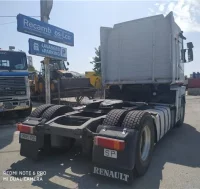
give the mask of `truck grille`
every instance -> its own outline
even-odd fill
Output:
[[[0,97],[5,96],[21,96],[26,95],[26,89],[25,78],[23,77],[0,77]],[[21,92],[23,91],[24,91],[22,95]]]

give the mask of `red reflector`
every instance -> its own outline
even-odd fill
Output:
[[[18,124],[17,125],[17,131],[19,131],[25,133],[33,134],[33,127],[31,126],[24,125],[20,123]]]
[[[120,151],[124,150],[125,146],[125,142],[122,140],[108,138],[104,137],[96,136],[94,139],[94,144],[98,146],[100,146],[106,148],[113,149],[119,151]]]

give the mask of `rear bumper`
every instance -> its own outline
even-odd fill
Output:
[[[28,109],[30,106],[30,99],[13,100],[9,101],[4,101],[0,99],[0,112],[4,112],[8,111],[19,110]]]

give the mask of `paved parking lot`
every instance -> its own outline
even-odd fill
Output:
[[[96,178],[90,175],[89,172],[90,161],[82,158],[78,149],[75,148],[70,152],[66,154],[58,154],[54,156],[48,157],[39,162],[34,162],[19,155],[18,133],[15,129],[11,122],[10,127],[4,127],[0,128],[0,188],[18,189],[27,188],[42,188],[53,189],[57,188],[62,189],[79,189],[117,189],[122,188],[133,189],[156,189],[160,188],[165,189],[173,189],[177,188],[184,189],[200,189],[200,97],[187,96],[187,102],[185,122],[184,126],[178,129],[174,129],[159,142],[155,149],[151,165],[147,173],[144,177],[136,179],[132,186],[129,186],[105,179]],[[17,172],[22,171],[31,171],[27,173],[21,172],[21,174],[33,174],[33,171],[45,171],[47,174],[42,176],[43,181],[22,181],[24,176],[18,177],[12,177],[12,179],[7,181],[6,178],[8,178],[4,173],[4,171]]]

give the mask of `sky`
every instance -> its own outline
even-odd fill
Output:
[[[90,62],[95,53],[94,48],[99,46],[100,42],[100,26],[113,27],[114,24],[122,22],[159,14],[163,14],[165,15],[172,11],[174,12],[175,20],[184,32],[184,34],[187,38],[187,42],[192,41],[194,45],[194,61],[190,63],[185,63],[185,74],[188,75],[194,72],[200,72],[200,0],[184,0],[170,1],[164,0],[152,1],[148,0],[144,1],[140,0],[140,1],[129,0],[125,1],[107,1],[103,0],[95,1],[83,1],[54,0],[49,22],[51,24],[74,33],[75,46],[73,47],[50,41],[50,43],[67,48],[68,56],[68,62],[70,63],[69,70],[76,71],[82,73],[92,70],[93,66]],[[16,50],[24,50],[28,55],[28,39],[31,38],[42,41],[43,39],[17,32],[17,25],[16,16],[20,13],[29,16],[40,16],[40,4],[39,0],[28,0],[24,1],[10,0],[0,0],[0,49],[8,49],[9,46],[15,46]],[[40,71],[40,62],[43,57],[33,56],[33,63],[36,69]],[[1,17],[2,16],[15,16],[13,17]]]

